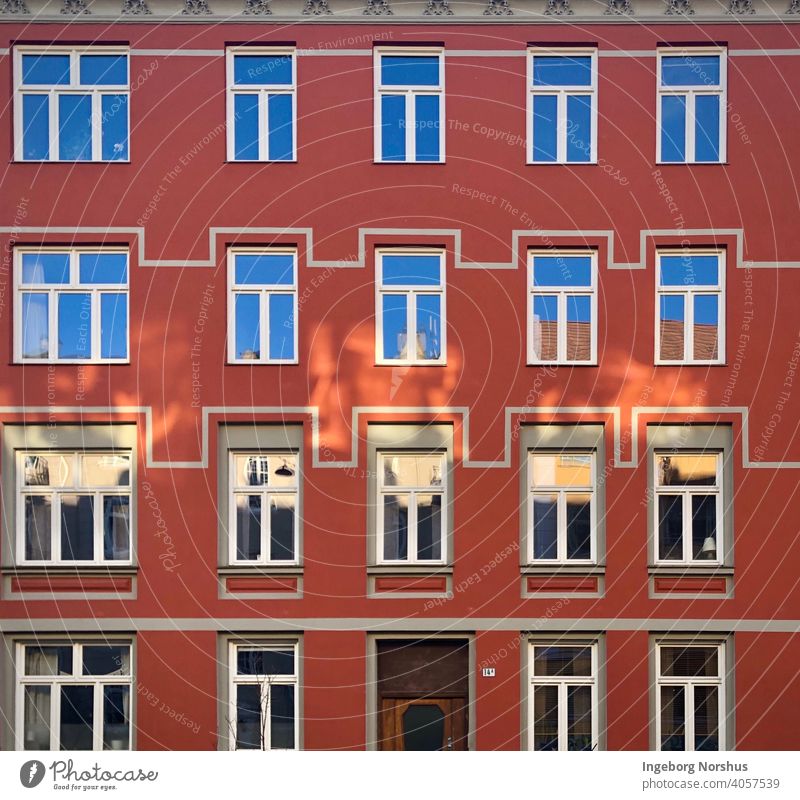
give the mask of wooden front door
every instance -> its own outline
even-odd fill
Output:
[[[382,698],[380,748],[384,750],[417,750],[430,751],[467,749],[466,698],[445,698],[428,697],[424,698]]]

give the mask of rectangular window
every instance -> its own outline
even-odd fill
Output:
[[[230,686],[230,697],[228,721],[230,749],[273,750],[298,748],[298,680],[296,643],[231,643],[229,660]]]
[[[595,252],[586,253],[545,251],[530,253],[528,287],[528,364],[596,364],[597,332],[597,269]]]
[[[129,56],[126,48],[57,47],[39,48],[17,47],[14,51],[15,161],[129,161]]]
[[[594,561],[596,548],[595,523],[596,514],[594,498],[595,490],[595,454],[591,452],[565,451],[560,453],[533,452],[529,453],[529,510],[531,551],[528,556],[531,563],[550,562],[569,563]]]
[[[725,251],[680,250],[657,252],[657,301],[656,318],[657,364],[679,363],[684,364],[724,364],[724,293]]]
[[[595,163],[597,159],[597,53],[595,49],[556,51],[535,48],[528,51],[528,100],[527,115],[528,163],[542,164],[553,163]]]
[[[724,750],[725,708],[724,683],[725,645],[721,643],[687,644],[677,642],[660,642],[656,645],[657,695],[656,701],[658,749],[662,751],[713,751]]]
[[[131,562],[131,453],[123,451],[107,452],[23,451],[17,453],[17,552],[20,563],[59,564],[123,564]]]
[[[16,723],[17,750],[129,750],[131,746],[131,646],[129,642],[88,641],[84,643],[54,643],[21,644],[17,646]]]
[[[656,560],[660,563],[694,563],[721,564],[723,551],[722,532],[723,495],[722,490],[722,453],[682,451],[657,452],[655,454],[655,498]]]
[[[129,344],[128,299],[128,251],[107,249],[99,250],[15,249],[16,275],[15,362],[83,362],[108,363],[128,361]]]
[[[230,536],[230,564],[297,564],[298,498],[299,494],[298,455],[292,452],[271,453],[231,453],[230,460],[232,494],[229,526]]]
[[[293,48],[247,48],[227,49],[227,118],[228,160],[233,161],[296,161],[296,55]]]
[[[283,250],[275,248],[267,250],[231,250],[228,257],[229,273],[229,361],[235,363],[297,363],[297,254],[295,250]]]
[[[598,746],[597,642],[573,643],[537,643],[530,646],[530,662],[531,692],[529,702],[529,749],[543,751],[591,751]]]
[[[447,504],[445,478],[445,453],[378,453],[378,496],[377,501],[378,563],[445,563],[444,543],[446,538],[444,510]]]
[[[658,52],[658,94],[657,111],[658,121],[657,162],[662,163],[720,163],[726,160],[726,50],[722,48],[660,48]]]
[[[444,51],[430,48],[414,50],[384,48],[374,50],[375,96],[375,162],[444,162]]]
[[[446,360],[445,339],[445,307],[444,254],[440,251],[427,252],[419,251],[385,250],[376,254],[377,309],[376,340],[377,363],[382,364],[444,364]]]

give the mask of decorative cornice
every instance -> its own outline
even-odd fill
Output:
[[[488,0],[487,8],[483,12],[483,16],[506,16],[511,15],[514,13],[509,6],[509,0]]]
[[[193,16],[205,16],[213,14],[208,4],[208,0],[184,0],[184,7],[181,13],[182,15]]]
[[[790,8],[785,13],[791,15],[800,14],[800,0],[791,0]]]
[[[0,14],[13,14],[20,15],[18,14],[28,15],[30,12],[27,7],[24,0],[0,0]]]
[[[726,13],[733,15],[750,15],[755,14],[755,10],[752,4],[752,0],[729,0],[729,7]]]
[[[449,6],[448,0],[427,0],[427,5],[422,14],[426,16],[432,16],[453,15],[453,11]],[[800,3],[800,0],[794,0],[794,2]]]
[[[603,13],[606,15],[633,15],[634,11],[631,0],[607,0],[607,7]]]
[[[122,14],[127,15],[138,16],[151,15],[152,13],[147,5],[146,0],[123,0]]]
[[[245,0],[245,5],[242,13],[245,15],[272,15],[272,11],[270,7],[270,0]]]
[[[366,0],[366,6],[363,11],[363,15],[373,16],[388,15],[393,15],[393,11],[391,9],[389,0]]]
[[[328,4],[328,0],[306,0],[305,6],[302,12],[303,16],[315,16],[330,15],[333,13]]]
[[[667,0],[667,7],[665,13],[667,15],[687,16],[694,15],[695,11],[692,6],[692,0]]]
[[[569,4],[569,0],[547,0],[547,5],[544,13],[547,16],[564,16],[573,15],[574,13]]]
[[[60,10],[60,14],[69,16],[80,15],[88,15],[92,13],[88,8],[85,0],[63,0],[63,5]]]

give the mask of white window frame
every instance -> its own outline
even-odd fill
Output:
[[[128,750],[132,749],[136,695],[133,684],[134,660],[134,649],[132,640],[110,640],[101,639],[80,641],[46,640],[16,642],[15,709],[15,750],[20,751],[25,750],[24,735],[25,686],[49,686],[51,691],[50,714],[50,734],[51,750],[60,750],[60,688],[65,685],[93,685],[93,751],[103,751],[103,687],[107,685],[129,685],[129,731]],[[83,662],[83,650],[84,646],[119,646],[128,647],[131,670],[128,675],[101,675],[85,676],[81,674]],[[25,647],[72,647],[73,673],[68,676],[57,675],[25,676]]]
[[[377,453],[376,500],[376,564],[381,565],[443,565],[447,563],[447,545],[449,537],[447,509],[449,492],[447,466],[447,453],[443,451],[422,449],[397,451],[393,450],[379,449]],[[441,468],[441,487],[429,486],[384,486],[383,458],[404,457],[430,457],[434,456],[440,458]],[[384,554],[384,495],[405,495],[409,497],[407,559],[385,559]],[[440,559],[419,559],[417,555],[418,533],[418,517],[416,495],[441,495],[441,524]]]
[[[592,366],[597,364],[598,314],[597,308],[598,266],[596,250],[577,251],[563,250],[530,250],[528,254],[527,285],[527,361],[528,365]],[[554,286],[534,287],[533,282],[534,261],[536,257],[591,257],[591,283],[589,287]],[[589,361],[567,360],[567,296],[585,296],[590,298],[592,320],[591,325],[591,351]],[[557,356],[556,360],[544,360],[535,358],[533,298],[540,295],[556,296],[558,305]]]
[[[298,255],[297,248],[277,247],[267,248],[228,248],[228,363],[249,365],[258,364],[299,364],[298,277]],[[235,258],[239,255],[291,255],[293,259],[293,284],[243,284],[239,287],[235,282]],[[294,357],[290,359],[277,359],[269,358],[270,335],[269,328],[269,296],[275,294],[291,295],[293,299],[293,317]],[[235,297],[241,294],[259,295],[259,321],[261,356],[256,359],[236,359],[236,320]]]
[[[300,705],[299,650],[297,641],[270,640],[249,642],[237,641],[229,641],[228,668],[229,677],[228,712],[229,725],[228,742],[230,751],[236,750],[237,731],[237,686],[257,684],[261,681],[269,680],[270,687],[277,684],[294,686],[294,750],[300,750],[300,728],[299,709]],[[237,675],[237,654],[239,649],[256,650],[294,651],[294,675]],[[266,716],[267,722],[264,729],[264,749],[271,750],[270,706],[271,698],[264,697],[262,692],[261,703],[262,720]]]
[[[717,248],[685,248],[681,250],[656,250],[655,342],[654,364],[659,365],[720,365],[725,363],[726,320],[725,303],[726,250]],[[718,283],[714,285],[689,285],[679,286],[661,285],[661,257],[674,257],[679,255],[691,258],[698,256],[716,256],[718,260]],[[693,359],[694,347],[694,295],[715,295],[718,299],[718,340],[717,345],[718,357],[714,359]],[[684,300],[684,350],[683,359],[677,360],[663,359],[661,353],[661,298],[668,295],[682,296]]]
[[[724,164],[727,160],[727,47],[659,47],[656,52],[657,56],[656,81],[656,163],[661,164]],[[720,59],[720,86],[700,86],[696,85],[663,87],[661,82],[662,70],[662,57],[667,56],[689,56],[718,55]],[[714,95],[720,98],[719,161],[697,161],[695,157],[696,129],[695,100],[698,95]],[[662,161],[662,97],[666,95],[677,95],[686,97],[685,157],[683,161]]]
[[[229,564],[237,566],[276,565],[295,566],[299,564],[299,526],[301,479],[301,456],[299,452],[287,450],[275,451],[258,451],[230,450],[229,455]],[[271,459],[294,458],[296,463],[295,478],[296,482],[294,487],[265,485],[247,486],[237,485],[236,464],[236,457],[261,457]],[[237,517],[236,498],[240,495],[248,496],[257,495],[261,496],[261,557],[257,559],[237,559]],[[293,540],[294,558],[274,560],[269,557],[271,537],[270,499],[272,495],[295,496],[295,506]]]
[[[375,255],[376,285],[376,364],[396,366],[445,366],[447,362],[447,346],[446,335],[447,327],[446,304],[446,264],[445,251],[441,249],[407,248],[383,248],[377,250]],[[419,285],[383,285],[383,256],[393,256],[438,256],[440,260],[440,283],[438,287]],[[416,348],[411,346],[411,330],[416,331],[416,295],[438,295],[440,299],[440,333],[441,351],[439,359],[426,359],[417,357]],[[407,296],[406,320],[408,335],[407,358],[384,358],[383,339],[383,295],[402,294]]]
[[[50,45],[46,46],[20,45],[13,48],[14,62],[14,161],[34,163],[60,162],[65,163],[130,163],[131,150],[130,101],[130,48],[117,46],[66,46]],[[59,158],[59,133],[57,96],[62,94],[89,94],[92,98],[92,159],[85,161]],[[49,159],[24,159],[22,94],[49,95]],[[102,159],[102,95],[117,95],[124,94],[128,96],[127,111],[128,159]],[[90,55],[127,56],[128,83],[122,85],[83,86],[79,83],[80,55]],[[62,85],[22,85],[22,55],[70,55],[70,83]]]
[[[554,685],[558,687],[558,731],[559,751],[567,751],[568,719],[568,699],[567,690],[569,686],[586,685],[591,686],[592,728],[593,751],[599,747],[599,707],[598,684],[598,640],[555,640],[536,640],[529,642],[528,667],[529,682],[528,713],[528,749],[533,752],[535,744],[535,711],[534,690],[536,686]],[[536,648],[548,648],[550,647],[591,648],[591,676],[536,676],[534,670],[534,657]]]
[[[530,565],[560,564],[567,565],[588,565],[596,563],[597,553],[597,489],[596,454],[594,450],[581,449],[552,451],[548,450],[529,450],[527,459],[528,511],[528,561]],[[533,459],[537,456],[590,456],[590,484],[585,487],[533,486]],[[570,494],[589,494],[591,498],[591,512],[590,559],[569,559],[566,554],[567,540],[566,496]],[[536,495],[557,495],[557,557],[553,559],[534,558],[534,518],[533,505]]]
[[[724,642],[712,641],[706,642],[663,639],[655,643],[655,661],[656,686],[655,707],[656,733],[656,750],[661,751],[662,728],[661,723],[661,686],[684,686],[684,708],[686,752],[694,752],[695,739],[694,720],[694,686],[718,686],[718,710],[719,752],[726,750],[726,724],[727,704],[725,675],[726,671],[726,654]],[[692,647],[717,647],[718,675],[714,677],[666,677],[661,675],[661,651],[663,647],[687,648]]]
[[[34,364],[130,364],[130,335],[131,313],[130,278],[130,257],[128,248],[96,247],[63,248],[55,247],[15,247],[14,252],[14,362]],[[58,298],[60,294],[90,294],[92,327],[91,332],[91,357],[83,359],[58,358]],[[102,294],[125,294],[127,299],[126,358],[101,358],[101,305],[100,298]],[[48,294],[48,358],[22,358],[23,336],[22,294]],[[22,255],[31,253],[42,254],[69,254],[69,282],[62,284],[47,283],[22,285]],[[108,254],[125,253],[127,261],[125,283],[80,283],[79,266],[80,254]]]
[[[374,164],[394,164],[413,163],[428,164],[445,163],[446,94],[445,89],[445,48],[432,46],[411,48],[377,47],[373,50],[374,104]],[[391,85],[384,86],[381,81],[381,59],[382,55],[407,56],[427,56],[436,55],[439,59],[439,86]],[[413,99],[419,95],[439,95],[439,159],[435,161],[416,161],[416,133],[415,103]],[[383,95],[402,95],[406,96],[405,143],[406,158],[402,161],[382,159],[382,122],[381,99]]]
[[[132,565],[135,521],[133,474],[133,452],[129,450],[53,450],[31,449],[16,452],[16,530],[17,562],[21,565],[73,566],[102,565],[109,567],[122,567]],[[91,496],[94,502],[93,525],[93,549],[95,557],[91,560],[61,559],[61,495]],[[50,514],[51,558],[47,560],[26,560],[25,533],[25,496],[49,495],[51,502]],[[103,497],[128,497],[129,529],[129,559],[103,559],[104,532],[103,525]],[[129,456],[131,467],[128,485],[115,487],[90,487],[80,484],[83,456],[100,456],[104,455]],[[75,479],[70,486],[26,486],[24,479],[24,461],[27,456],[42,456],[53,459],[61,457],[71,460],[71,473]]]
[[[526,164],[541,166],[570,164],[574,165],[589,164],[597,164],[598,108],[598,61],[597,48],[572,48],[552,49],[545,47],[529,47],[526,54],[527,103],[526,110]],[[536,56],[576,57],[591,56],[591,86],[533,87],[533,61]],[[591,96],[592,100],[591,121],[591,141],[590,158],[586,161],[570,161],[567,157],[567,99],[569,95]],[[538,161],[533,159],[533,110],[534,98],[538,95],[551,95],[557,97],[557,156],[555,161]]]
[[[724,489],[723,462],[723,452],[716,450],[701,450],[688,448],[677,451],[670,449],[655,449],[653,456],[653,488],[654,560],[656,564],[666,566],[718,566],[723,564],[725,546],[723,516],[724,505],[723,498]],[[716,457],[716,484],[712,486],[660,486],[658,472],[658,459],[666,455],[675,456],[693,456],[700,455]],[[716,559],[692,559],[692,499],[693,495],[716,495]],[[661,495],[682,496],[683,546],[683,559],[659,559],[660,546],[659,500]]]
[[[227,158],[230,163],[256,163],[273,161],[269,153],[269,117],[268,96],[281,94],[290,95],[292,99],[292,159],[275,159],[276,163],[297,163],[297,53],[295,47],[259,47],[241,46],[226,48],[226,100]],[[292,84],[263,84],[234,85],[234,60],[236,55],[267,56],[279,57],[284,56],[291,56]],[[259,128],[258,147],[259,153],[257,159],[236,159],[235,154],[235,102],[234,97],[238,94],[258,95],[258,110]]]

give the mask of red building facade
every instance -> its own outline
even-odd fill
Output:
[[[214,749],[236,746],[314,749],[793,749],[799,746],[800,663],[797,504],[800,334],[791,297],[800,290],[794,134],[800,122],[800,44],[788,9],[753,0],[754,16],[697,1],[692,17],[668,4],[566,4],[488,4],[409,3],[380,18],[323,3],[262,5],[167,8],[149,7],[46,5],[2,8],[3,273],[0,297],[3,532],[0,550],[1,748]]]

